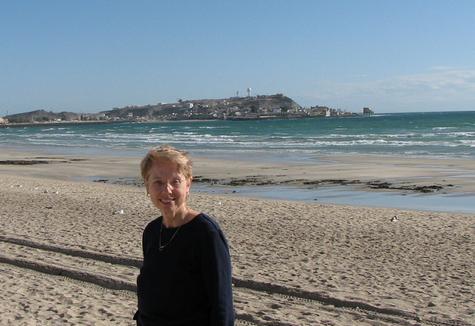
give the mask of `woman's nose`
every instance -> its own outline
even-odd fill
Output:
[[[173,189],[173,187],[171,183],[167,182],[165,185],[165,189],[164,189],[167,193],[171,193]]]

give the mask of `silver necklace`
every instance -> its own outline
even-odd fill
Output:
[[[161,239],[162,235],[163,221],[162,221],[160,225],[159,242],[159,251],[163,251],[173,240],[180,229],[181,227],[181,225],[179,226],[173,234],[169,241],[166,244],[162,245]]]

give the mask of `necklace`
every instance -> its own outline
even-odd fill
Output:
[[[167,243],[162,245],[162,244],[161,240],[162,236],[163,220],[160,225],[159,242],[159,251],[163,251],[173,240],[176,235],[180,229],[181,227],[181,225],[177,228],[173,234],[170,239]]]

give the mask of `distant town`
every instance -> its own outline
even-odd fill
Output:
[[[150,121],[206,120],[245,120],[268,119],[291,119],[315,117],[348,117],[362,115],[370,115],[374,112],[369,108],[363,108],[360,114],[324,106],[302,107],[290,98],[281,94],[251,96],[248,90],[248,96],[242,97],[238,96],[224,99],[179,100],[175,103],[159,103],[151,105],[137,106],[127,106],[97,113],[85,113],[63,112],[56,113],[44,110],[39,110],[0,117],[0,124],[6,125],[15,124],[78,122],[96,122],[133,121],[141,122]]]

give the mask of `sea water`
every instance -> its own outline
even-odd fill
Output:
[[[475,111],[463,112],[439,112],[417,113],[382,114],[369,117],[317,118],[286,120],[210,121],[149,122],[142,123],[130,122],[99,124],[74,124],[42,125],[0,128],[0,146],[70,149],[70,152],[121,151],[140,153],[153,146],[161,144],[170,144],[199,155],[216,155],[232,158],[236,155],[240,158],[251,157],[255,159],[263,159],[277,156],[281,159],[304,158],[313,158],[318,154],[347,154],[351,153],[364,154],[380,154],[475,158]],[[255,153],[262,155],[256,157]]]

